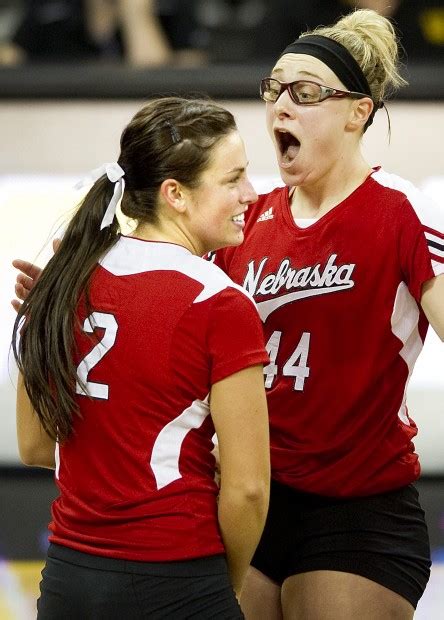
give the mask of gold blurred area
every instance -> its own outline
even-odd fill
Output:
[[[39,584],[41,577],[41,571],[43,567],[43,561],[22,561],[6,562],[2,561],[0,564],[0,620],[33,620],[36,616],[36,601],[39,595]]]

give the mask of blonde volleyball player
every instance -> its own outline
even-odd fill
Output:
[[[264,369],[270,421],[272,479],[270,509],[264,533],[254,557],[241,604],[248,619],[355,620],[411,619],[429,578],[430,556],[427,528],[414,484],[421,472],[413,441],[418,430],[406,407],[406,386],[430,324],[444,340],[444,213],[409,182],[378,167],[372,168],[360,152],[361,139],[387,95],[403,83],[397,69],[398,47],[392,23],[372,10],[357,10],[332,25],[302,35],[285,49],[268,77],[261,82],[261,94],[266,106],[267,125],[285,186],[261,197],[247,214],[244,244],[216,252],[216,263],[254,296],[262,319],[271,362]]]

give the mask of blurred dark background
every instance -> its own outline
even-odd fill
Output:
[[[279,53],[302,32],[320,24],[329,24],[354,8],[372,8],[393,19],[403,47],[403,61],[410,86],[399,93],[402,98],[429,99],[444,98],[444,4],[442,0],[96,0],[0,0],[0,97],[100,97],[135,98],[148,96],[162,89],[205,90],[211,96],[230,98],[248,98],[257,95],[258,79],[269,70]]]

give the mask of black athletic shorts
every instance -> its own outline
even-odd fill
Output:
[[[157,620],[170,619],[179,620],[190,619],[203,620],[218,619],[223,620],[240,619],[244,618],[229,580],[225,557],[220,555],[184,561],[147,563],[105,558],[79,552],[59,545],[50,544],[40,586],[41,595],[37,602],[38,620],[137,620],[142,619]]]
[[[272,480],[269,512],[263,535],[252,561],[252,566],[280,585],[290,576],[316,570],[327,570],[347,572],[363,576],[397,593],[409,601],[415,608],[424,591],[429,578],[431,565],[428,533],[423,511],[419,503],[417,489],[412,485],[393,491],[366,497],[341,499],[324,497],[298,491]]]

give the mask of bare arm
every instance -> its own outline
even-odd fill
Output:
[[[144,66],[164,64],[171,59],[172,51],[161,24],[156,14],[153,0],[118,0],[117,4],[124,42],[126,60],[133,65]]]
[[[422,290],[421,305],[430,324],[441,340],[444,342],[444,274],[441,274],[425,283]]]
[[[55,469],[55,450],[56,444],[54,440],[50,438],[41,425],[39,419],[34,410],[31,404],[24,385],[23,376],[19,374],[17,391],[16,412],[16,424],[19,454],[22,461],[25,465]]]
[[[241,370],[212,386],[210,401],[211,411],[219,442],[221,482],[218,509],[219,524],[225,546],[230,576],[234,590],[239,598],[248,567],[263,530],[268,507],[270,475],[268,418],[263,378],[262,366],[258,365]]]

